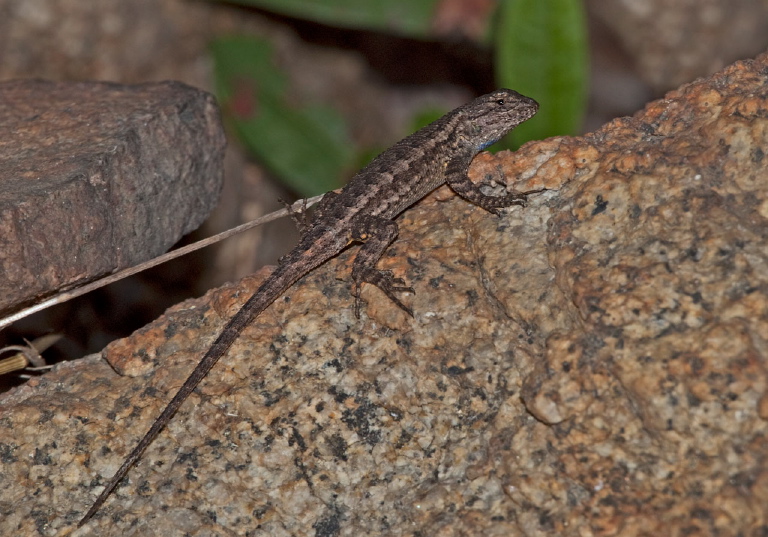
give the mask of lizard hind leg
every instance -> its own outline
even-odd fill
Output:
[[[313,222],[324,218],[324,214],[328,212],[333,200],[339,195],[334,191],[330,191],[325,193],[318,203],[312,209],[312,214],[308,210],[306,198],[302,199],[300,208],[294,209],[294,204],[289,203],[282,199],[278,198],[278,201],[283,204],[286,210],[294,223],[300,234],[303,237],[311,230]]]
[[[293,221],[301,236],[304,236],[310,227],[310,220],[307,211],[307,199],[302,199],[302,206],[298,210],[294,209],[292,204],[278,197],[278,201],[283,204],[289,215]]]
[[[352,227],[352,241],[363,243],[354,261],[352,270],[353,288],[352,294],[355,298],[355,314],[359,319],[361,302],[360,291],[363,283],[369,283],[375,285],[385,293],[389,299],[408,314],[413,316],[413,310],[402,303],[395,293],[407,292],[411,294],[415,292],[413,288],[405,285],[404,281],[400,278],[395,278],[390,270],[376,270],[375,266],[388,246],[394,241],[398,233],[397,225],[394,221],[383,218],[367,216],[359,219]]]

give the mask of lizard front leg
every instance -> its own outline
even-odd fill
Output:
[[[450,160],[446,168],[446,182],[454,192],[466,200],[494,214],[500,214],[499,209],[513,205],[525,206],[529,194],[541,192],[542,189],[533,190],[520,193],[509,193],[499,196],[492,196],[482,193],[479,186],[470,180],[467,173],[472,156],[462,155]]]
[[[414,288],[405,286],[405,282],[399,278],[394,278],[392,272],[388,270],[379,270],[374,267],[386,249],[397,238],[398,228],[395,222],[385,218],[370,216],[362,216],[353,223],[351,230],[351,240],[363,243],[354,261],[352,270],[353,288],[352,293],[355,298],[355,314],[359,319],[360,313],[360,291],[363,283],[373,284],[383,291],[394,303],[408,314],[413,316],[412,310],[401,302],[395,293],[402,292],[415,293]]]

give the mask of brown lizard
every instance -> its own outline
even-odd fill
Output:
[[[354,243],[363,243],[353,263],[352,274],[355,312],[359,317],[361,284],[368,283],[376,285],[398,306],[412,316],[412,312],[394,293],[414,291],[388,271],[377,270],[375,266],[385,250],[397,238],[398,226],[392,219],[445,182],[461,197],[493,213],[504,207],[525,204],[526,195],[536,191],[498,196],[485,195],[467,176],[469,165],[476,154],[534,115],[538,109],[537,102],[512,90],[501,89],[480,97],[454,110],[387,149],[354,176],[340,192],[325,194],[297,246],[281,259],[277,267],[227,324],[176,394],[132,451],[78,524],[82,526],[91,518],[190,394],[250,322],[302,277]]]

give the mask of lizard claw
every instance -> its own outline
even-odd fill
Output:
[[[362,300],[360,294],[362,283],[370,283],[378,287],[394,304],[413,317],[413,313],[412,309],[402,303],[394,293],[410,293],[415,294],[414,287],[406,286],[403,278],[395,278],[391,271],[371,269],[363,274],[361,279],[354,284],[352,293],[355,298],[355,314],[358,319],[360,316],[360,304]]]

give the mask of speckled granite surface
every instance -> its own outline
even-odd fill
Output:
[[[632,117],[614,121],[592,135],[531,143],[516,154],[482,157],[473,170],[477,178],[507,176],[520,189],[544,186],[551,189],[500,219],[440,192],[401,217],[401,236],[380,264],[415,286],[410,320],[375,289],[364,289],[368,314],[355,321],[347,280],[352,251],[311,274],[255,321],[190,399],[94,520],[75,535],[623,535],[761,535],[768,531],[768,395],[766,377],[768,351],[768,55],[681,88]],[[98,355],[65,365],[0,400],[0,534],[55,535],[68,532],[224,324],[267,272],[178,305],[155,322],[103,352],[118,374]]]

